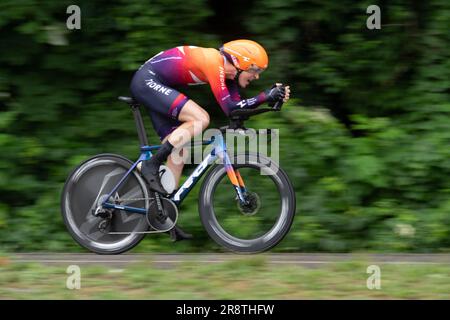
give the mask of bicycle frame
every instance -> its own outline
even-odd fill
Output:
[[[242,203],[246,202],[245,197],[246,189],[243,180],[238,171],[233,168],[230,158],[227,152],[226,145],[222,133],[214,136],[208,141],[202,141],[201,145],[208,145],[212,143],[213,147],[211,151],[196,168],[191,175],[187,178],[179,189],[169,197],[176,205],[178,207],[207,170],[210,165],[218,159],[220,159],[223,163],[228,176],[235,189],[237,196]],[[144,214],[147,214],[147,209],[115,204],[107,201],[120,187],[141,161],[149,160],[152,156],[152,150],[156,150],[160,148],[160,145],[154,145],[150,146],[146,145],[141,147],[141,154],[139,158],[131,167],[108,195],[102,205],[103,208],[123,210],[129,212]]]

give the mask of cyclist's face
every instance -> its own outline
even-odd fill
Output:
[[[243,88],[244,88],[253,81],[259,79],[260,73],[261,72],[253,72],[253,70],[248,70],[250,71],[244,71],[240,74],[239,79],[239,85]]]

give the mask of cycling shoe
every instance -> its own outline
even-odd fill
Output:
[[[142,167],[142,174],[148,185],[150,189],[163,195],[167,195],[167,192],[161,183],[160,174],[158,170],[160,166],[152,166],[152,164],[148,162],[150,161],[144,161]]]
[[[185,232],[178,226],[176,226],[170,230],[169,233],[171,238],[173,242],[184,240],[188,240],[193,239],[193,235]]]

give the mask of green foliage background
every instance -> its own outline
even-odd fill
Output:
[[[114,152],[135,160],[138,153],[137,137],[131,112],[126,106],[116,101],[117,95],[127,95],[129,82],[134,71],[146,60],[161,50],[184,44],[217,48],[223,41],[239,38],[251,38],[263,44],[270,54],[270,67],[247,94],[252,95],[276,81],[291,84],[293,100],[278,115],[261,116],[251,121],[254,128],[280,128],[281,164],[294,182],[298,204],[297,215],[290,234],[275,250],[282,251],[404,251],[427,252],[449,251],[450,245],[450,46],[450,2],[444,0],[422,1],[316,1],[308,0],[286,1],[270,0],[221,3],[203,0],[185,2],[176,0],[152,1],[69,1],[1,0],[0,5],[0,243],[2,250],[80,251],[63,226],[59,206],[60,195],[67,173],[82,160],[97,153]],[[195,252],[220,250],[207,236],[199,222],[195,195],[183,204],[180,224],[196,236],[195,241],[173,245],[165,235],[148,237],[134,251],[172,251]],[[226,120],[215,103],[207,86],[189,95],[211,112],[215,125],[224,125]],[[66,7],[72,4],[80,5],[82,15],[81,30],[68,31],[66,27]],[[382,30],[366,29],[366,9],[371,3],[381,6]],[[157,143],[149,119],[145,118],[151,142]]]

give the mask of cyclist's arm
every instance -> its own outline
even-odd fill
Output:
[[[242,100],[241,96],[240,95],[238,86],[236,82],[236,81],[228,79],[226,81],[226,85],[230,93],[232,101],[238,101]]]
[[[217,101],[222,109],[226,115],[229,115],[231,111],[242,108],[249,109],[253,109],[266,102],[266,96],[264,92],[262,92],[256,96],[248,99],[241,99],[238,92],[233,89],[230,91],[226,83],[224,67],[219,64],[215,65],[205,69],[205,74],[210,85],[212,91]],[[237,86],[235,89],[237,90]]]

